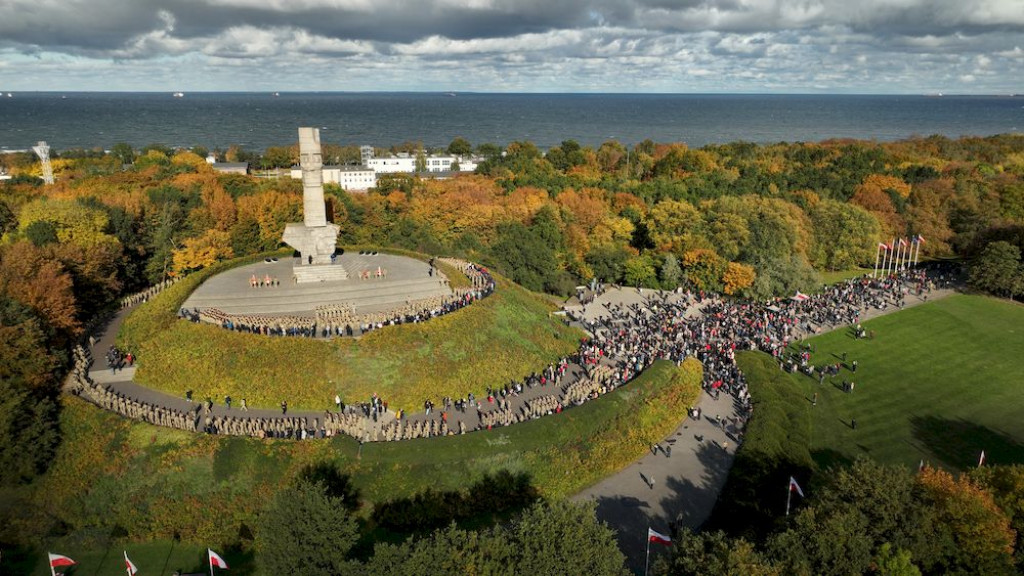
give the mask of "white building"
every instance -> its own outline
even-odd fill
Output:
[[[322,170],[324,183],[330,183],[337,184],[347,191],[365,191],[376,186],[376,171],[362,166],[324,166]],[[302,179],[302,172],[300,167],[293,167],[290,172],[292,179]]]
[[[378,173],[394,173],[398,172],[411,173],[416,173],[416,156],[406,153],[401,153],[392,156],[379,158],[372,155],[372,147],[367,155],[366,147],[363,147],[363,156],[365,165]],[[425,160],[426,172],[452,172],[452,164],[458,163],[458,172],[473,172],[481,159],[476,157],[463,157],[451,155],[426,155]]]

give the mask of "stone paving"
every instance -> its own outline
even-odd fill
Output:
[[[407,302],[437,296],[447,296],[453,294],[443,276],[436,273],[431,277],[429,264],[413,258],[387,254],[365,255],[354,252],[347,252],[337,256],[335,265],[344,266],[350,276],[345,280],[316,283],[296,284],[292,282],[292,267],[297,259],[283,258],[275,261],[255,263],[225,271],[205,281],[183,304],[183,308],[215,308],[229,314],[251,314],[313,316],[316,306],[351,304],[357,314],[387,311],[401,307]],[[250,283],[254,276],[260,281],[267,279],[277,282],[272,286],[252,287]],[[370,279],[359,279],[362,272],[369,273]],[[378,268],[387,277],[377,277]]]

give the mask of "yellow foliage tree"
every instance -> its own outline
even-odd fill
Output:
[[[911,190],[911,186],[898,177],[889,175],[879,174],[872,174],[867,176],[861,186],[868,187],[873,187],[883,191],[887,191],[892,190],[903,198],[907,198],[910,194]]]
[[[19,218],[19,230],[24,231],[32,224],[39,221],[48,222],[54,226],[59,243],[71,243],[84,247],[90,247],[102,244],[119,246],[118,239],[104,232],[109,222],[107,214],[103,210],[84,206],[71,200],[49,199],[44,197],[23,206]]]
[[[212,229],[207,231],[201,237],[185,239],[183,247],[173,251],[173,264],[175,271],[179,273],[202,268],[209,266],[222,259],[232,258],[234,254],[231,245],[229,232]]]
[[[940,521],[951,529],[957,552],[950,573],[1008,574],[1013,564],[1013,552],[1016,535],[1007,517],[996,504],[992,494],[981,487],[965,474],[955,478],[947,471],[926,467],[919,475],[919,481],[934,504]]]
[[[743,264],[735,262],[729,262],[722,277],[723,292],[728,295],[738,294],[742,290],[751,286],[756,278],[756,273],[753,267]]]

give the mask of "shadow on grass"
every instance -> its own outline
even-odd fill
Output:
[[[982,425],[960,419],[950,419],[929,416],[910,418],[914,436],[943,466],[963,470],[977,466],[981,452],[985,451],[987,463],[996,464],[1024,463],[1024,445],[1014,438]]]

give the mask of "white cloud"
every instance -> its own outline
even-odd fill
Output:
[[[562,91],[799,91],[806,90],[919,92],[954,82],[967,92],[1019,92],[1019,78],[1024,77],[1024,13],[1019,0],[426,0],[412,4],[404,0],[123,0],[0,0],[0,85],[24,89],[204,89],[259,90],[285,83],[296,89],[336,89],[337,69],[344,68],[345,88],[362,90],[423,89]],[[174,66],[174,75],[153,73],[151,61]]]

